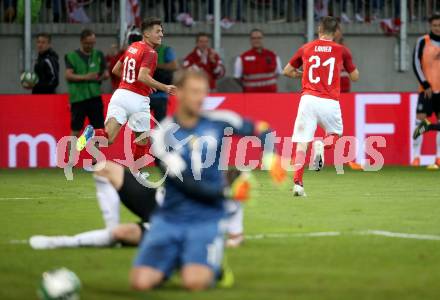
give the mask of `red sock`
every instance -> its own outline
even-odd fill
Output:
[[[147,153],[147,149],[148,149],[147,145],[139,145],[135,143],[134,146],[133,152],[134,160],[136,161]]]
[[[336,142],[339,137],[337,134],[328,134],[324,139],[324,148],[327,149],[332,149],[334,146]]]
[[[104,137],[107,139],[108,139],[108,135],[106,131],[103,129],[95,129],[95,136],[99,136]]]
[[[303,183],[303,177],[305,162],[306,157],[306,153],[302,151],[298,151],[296,152],[295,161],[295,168],[298,168],[296,171],[295,172],[293,180],[295,184],[300,184],[302,187]],[[298,167],[300,165],[299,169]]]

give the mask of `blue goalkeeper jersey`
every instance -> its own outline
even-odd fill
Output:
[[[222,140],[225,135],[225,129],[230,134],[246,136],[253,135],[254,131],[254,124],[244,120],[238,114],[227,111],[214,111],[204,113],[193,128],[184,128],[179,126],[174,118],[167,118],[163,120],[160,127],[153,135],[153,151],[157,157],[165,162],[165,157],[170,154],[177,155],[187,165],[181,173],[181,178],[168,176],[164,184],[166,190],[163,205],[159,207],[155,214],[176,222],[201,222],[210,220],[220,220],[225,214],[223,189],[227,185],[224,176],[224,166],[219,168],[221,158]],[[169,163],[168,168],[176,168],[175,164]]]

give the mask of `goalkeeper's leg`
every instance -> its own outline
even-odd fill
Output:
[[[45,249],[66,248],[89,247],[102,247],[111,246],[114,242],[111,231],[110,229],[99,229],[101,230],[96,230],[84,232],[73,236],[41,236],[43,235],[32,236],[29,241],[30,245],[33,249]]]
[[[226,207],[228,214],[228,219],[227,230],[228,238],[227,236],[226,246],[234,248],[240,246],[244,240],[243,232],[244,234],[243,225],[243,216],[244,216],[242,204],[236,201],[230,200],[226,202]]]
[[[117,243],[122,243],[126,245],[138,245],[142,238],[143,233],[147,230],[144,223],[134,224],[136,223],[130,223],[128,224],[121,224],[111,229],[107,228],[103,229],[89,231],[77,234],[73,236],[47,236],[37,235],[30,238],[29,242],[32,248],[40,250],[43,249],[68,248],[89,247],[107,247],[112,246]]]
[[[117,191],[120,189],[123,184],[124,176],[124,170],[122,166],[110,161],[102,163],[105,165],[99,165],[95,168],[99,171],[94,171],[94,176],[98,203],[101,210],[104,222],[107,228],[112,228],[119,224],[120,216],[120,198]]]

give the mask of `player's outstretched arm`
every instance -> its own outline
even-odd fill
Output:
[[[349,77],[351,81],[355,82],[359,80],[360,77],[358,69],[356,68],[353,72],[349,73]]]
[[[173,85],[166,85],[155,80],[150,74],[150,70],[149,68],[141,67],[139,71],[138,77],[138,81],[139,81],[145,84],[151,88],[165,92],[168,94],[174,95],[176,91],[176,87]]]
[[[169,152],[164,150],[162,151],[156,151],[153,149],[154,154],[155,153],[156,157],[160,159],[159,168],[164,174],[168,171],[168,175],[167,180],[176,186],[188,196],[198,201],[209,203],[226,197],[226,190],[224,186],[220,185],[216,182],[212,182],[201,180],[196,180],[191,171],[187,167],[182,157],[175,151]],[[153,147],[156,145],[161,142],[156,140],[161,137],[156,132],[153,136]]]
[[[170,145],[166,141],[172,140],[173,129],[169,126],[172,119],[167,117],[159,127],[153,130],[151,134],[152,145],[151,148],[152,152],[161,162],[157,165],[163,173],[167,172],[168,175],[167,180],[180,188],[184,193],[198,201],[209,203],[219,199],[228,198],[236,199],[242,201],[247,200],[248,193],[244,193],[243,188],[245,180],[241,176],[238,181],[239,174],[233,178],[235,185],[225,186],[217,183],[204,180],[196,180],[192,172],[178,152],[169,150]],[[228,179],[228,184],[232,181]]]
[[[274,182],[281,183],[285,181],[287,173],[281,166],[281,158],[274,148],[269,146],[275,144],[275,136],[268,123],[263,121],[253,122],[242,118],[241,116],[234,112],[225,110],[212,111],[204,112],[204,115],[210,119],[224,122],[225,128],[230,127],[233,129],[233,134],[241,136],[254,136],[258,137],[263,145],[267,145],[270,147],[264,147],[263,152],[263,168],[268,170]]]
[[[293,67],[290,63],[288,63],[283,70],[282,74],[287,77],[292,78],[301,78],[302,76],[302,72]]]
[[[117,77],[121,78],[122,74],[122,64],[119,60],[114,66],[112,70],[112,74],[116,75]]]
[[[188,196],[197,201],[204,203],[211,203],[219,199],[231,199],[239,201],[245,201],[249,199],[251,186],[249,178],[249,174],[243,173],[238,170],[228,170],[226,173],[227,181],[227,185],[220,185],[216,182],[211,182],[204,180],[196,180],[190,170],[185,170],[182,174],[182,180],[176,177],[170,176],[167,179],[175,185]],[[159,168],[163,171],[165,171],[164,165],[159,164]]]

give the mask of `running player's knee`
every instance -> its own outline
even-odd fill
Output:
[[[296,148],[296,152],[300,151],[303,152],[307,152],[308,147],[308,143],[300,142],[298,142]]]

